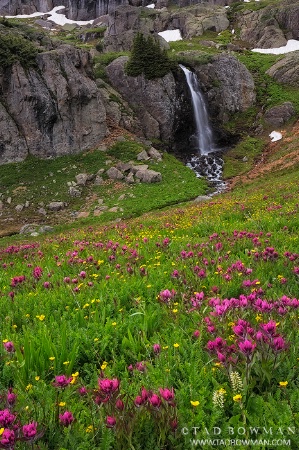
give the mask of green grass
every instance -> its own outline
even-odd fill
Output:
[[[46,218],[37,215],[36,211],[43,203],[44,207],[52,201],[61,201],[66,202],[68,206],[60,220],[68,223],[73,221],[71,213],[82,211],[91,211],[90,216],[86,219],[82,219],[82,223],[101,223],[118,218],[134,217],[155,209],[163,208],[178,202],[184,202],[204,193],[207,189],[205,181],[197,179],[192,170],[186,167],[173,156],[165,153],[161,163],[148,162],[149,168],[162,174],[162,183],[148,184],[143,183],[130,185],[122,181],[116,182],[107,179],[107,175],[103,173],[104,183],[98,186],[90,183],[80,188],[82,192],[81,197],[70,197],[67,182],[75,181],[75,176],[80,173],[94,174],[101,169],[105,170],[121,161],[125,162],[132,161],[138,165],[136,157],[144,148],[140,143],[131,140],[127,140],[113,145],[105,152],[97,150],[77,155],[64,156],[56,159],[43,160],[33,157],[27,158],[24,162],[0,166],[0,192],[4,193],[5,198],[12,197],[11,205],[4,205],[2,219],[8,218],[17,204],[24,204],[27,200],[31,205],[18,214],[18,220],[24,219],[28,221],[44,220],[50,223],[56,223],[55,214],[48,213]],[[104,198],[105,205],[110,208],[116,206],[123,209],[123,211],[115,212],[104,211],[99,217],[93,217],[93,210],[98,204],[97,199]],[[125,200],[119,201],[120,194],[131,194]],[[34,170],[35,178],[31,177]]]
[[[21,424],[37,421],[44,434],[36,444],[43,450],[80,449],[122,450],[132,448],[150,450],[188,450],[193,436],[192,427],[197,426],[197,438],[204,439],[217,426],[223,439],[239,438],[236,430],[233,436],[228,429],[260,427],[259,439],[270,439],[261,427],[272,428],[274,433],[279,433],[278,428],[298,427],[298,309],[289,307],[282,314],[277,310],[278,305],[298,298],[298,166],[284,171],[280,171],[202,203],[192,203],[149,213],[133,220],[112,224],[80,226],[72,230],[64,228],[48,237],[29,238],[21,244],[20,237],[1,240],[0,256],[2,268],[0,278],[3,300],[0,305],[2,341],[13,341],[16,351],[10,354],[2,346],[0,364],[0,389],[4,397],[9,385],[17,395],[17,402],[12,408]],[[242,339],[235,333],[235,325],[240,319],[246,320],[252,328],[248,333],[255,333],[271,320],[276,324],[276,336],[282,336],[288,344],[287,348],[275,354],[268,343],[255,339],[254,359],[246,358],[237,348]],[[160,388],[174,389],[174,401],[172,405],[162,399],[162,406],[152,407],[149,402],[136,408],[134,401],[143,387],[161,397]],[[207,351],[207,345],[217,337],[224,338],[238,358],[229,361],[230,372],[217,360],[221,355]],[[121,387],[99,405],[94,401],[100,393],[98,381],[118,378]],[[175,196],[180,196],[180,171],[176,174],[169,155],[164,155],[164,162],[174,173],[168,175]],[[247,306],[231,308],[221,315],[213,304],[239,300],[251,299]],[[75,382],[61,389],[52,386],[56,376],[64,374]],[[71,411],[76,420],[67,428],[59,424],[59,415]],[[260,311],[254,302],[257,298],[275,306],[269,311]],[[298,448],[298,436],[289,434],[290,446],[280,446],[281,450]],[[105,427],[106,416],[116,417],[117,425],[112,430]],[[237,372],[240,381],[237,387],[231,382],[230,371]],[[224,389],[223,404],[215,402],[215,394]],[[206,328],[208,316],[217,329],[212,333]],[[197,294],[201,296],[203,304],[191,309]],[[120,412],[115,405],[116,398],[124,402],[124,408]],[[172,296],[168,302],[161,301],[167,288]],[[178,421],[177,432],[172,431],[169,419]],[[78,395],[78,388],[85,386],[86,396]],[[145,371],[136,370],[137,362],[145,365]],[[159,354],[154,353],[153,344],[160,344]],[[267,257],[274,249],[278,256],[272,259]],[[22,276],[26,277],[13,286],[12,281]],[[32,275],[40,267],[40,277]],[[19,442],[15,450],[21,450],[23,443]],[[9,293],[13,291],[15,295],[12,302]],[[150,197],[159,196],[153,190]],[[233,400],[237,394],[242,401]]]
[[[265,145],[265,143],[262,139],[247,137],[242,140],[233,148],[227,151],[223,156],[224,162],[223,178],[226,179],[232,178],[232,177],[243,174],[249,171],[252,167],[256,159],[260,156]]]
[[[237,57],[247,68],[252,74],[256,87],[257,105],[269,108],[280,104],[287,101],[291,101],[294,105],[296,112],[299,113],[299,92],[296,88],[275,82],[266,72],[276,62],[284,57],[283,55],[274,55],[262,54],[254,52],[247,52],[244,54]]]

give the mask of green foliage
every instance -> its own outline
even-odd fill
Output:
[[[23,66],[27,68],[36,64],[36,60],[35,59],[38,53],[38,50],[33,43],[20,34],[8,30],[4,30],[0,29],[0,67],[5,68],[9,67],[18,61]]]
[[[240,141],[235,147],[225,152],[224,157],[224,168],[223,175],[224,179],[232,178],[233,177],[247,172],[251,169],[254,162],[257,157],[261,154],[265,144],[262,139],[254,138],[248,136]]]
[[[256,89],[257,105],[264,108],[269,108],[287,101],[292,102],[297,112],[299,112],[299,96],[298,89],[291,86],[283,85],[278,83],[265,73],[271,66],[284,57],[283,55],[261,54],[257,52],[247,52],[241,55],[238,55],[239,60],[244,64],[251,73],[253,77]]]
[[[161,78],[171,71],[174,66],[171,60],[168,58],[166,50],[161,49],[159,42],[155,40],[152,36],[145,37],[142,33],[137,33],[134,39],[132,51],[128,62],[125,68],[127,75],[135,77],[143,74],[148,79]]]

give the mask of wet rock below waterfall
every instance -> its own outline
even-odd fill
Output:
[[[223,166],[223,161],[219,153],[210,153],[207,155],[193,155],[187,156],[186,161],[186,165],[190,168],[195,172],[197,177],[205,178],[213,188],[214,190],[211,195],[225,191],[226,187],[226,183],[222,180]]]

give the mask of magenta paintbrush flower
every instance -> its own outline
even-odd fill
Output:
[[[244,353],[247,356],[251,355],[253,352],[256,346],[256,344],[248,340],[246,340],[244,341],[239,343],[239,348],[243,354]]]

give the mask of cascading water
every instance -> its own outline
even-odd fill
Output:
[[[215,147],[213,139],[213,132],[210,123],[204,98],[201,92],[196,75],[185,67],[181,65],[180,66],[185,75],[186,79],[191,95],[193,109],[196,128],[195,136],[197,153],[188,158],[187,166],[194,170],[198,177],[205,177],[215,188],[214,194],[224,191],[226,189],[226,185],[222,179],[223,159],[216,153],[220,150]]]
[[[207,110],[203,96],[200,90],[199,84],[196,75],[185,67],[181,65],[180,66],[185,75],[186,79],[191,95],[195,121],[196,125],[196,132],[197,146],[200,153],[204,155],[210,153],[213,149],[213,133],[209,121]]]

